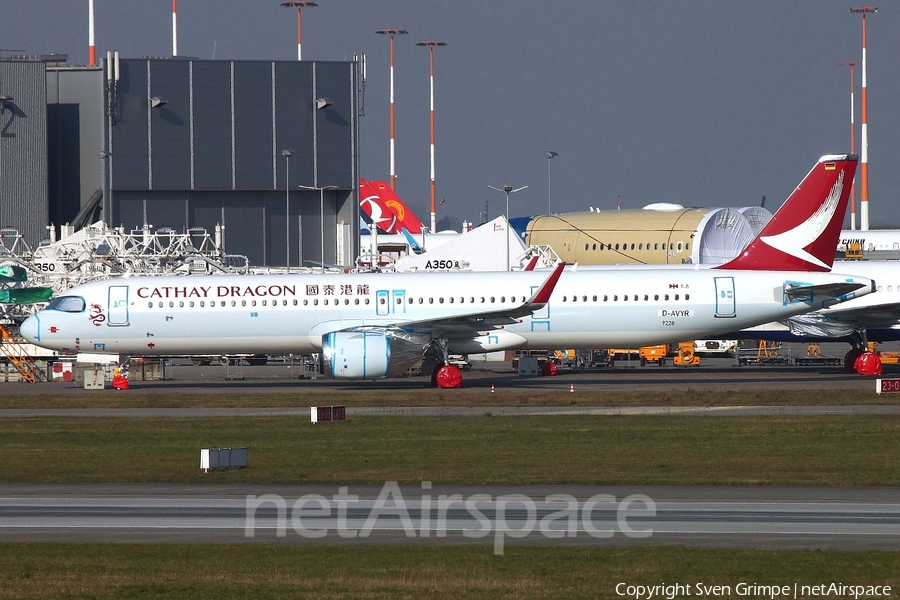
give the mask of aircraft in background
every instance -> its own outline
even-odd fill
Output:
[[[809,312],[870,293],[875,286],[871,279],[829,272],[858,159],[855,155],[824,156],[747,249],[731,263],[715,268],[628,267],[564,272],[564,262],[549,272],[371,273],[129,277],[93,282],[72,288],[22,324],[19,332],[31,343],[58,351],[145,355],[320,353],[323,374],[332,378],[374,379],[399,374],[429,355],[438,359],[432,378],[440,387],[458,387],[462,374],[448,362],[448,353],[468,354],[510,349],[539,349],[559,347],[609,347],[654,344],[706,338]]]
[[[424,226],[415,214],[396,194],[385,181],[368,181],[360,178],[360,204],[364,211],[372,220],[373,224],[386,234],[401,234],[404,229],[411,234],[422,234]]]

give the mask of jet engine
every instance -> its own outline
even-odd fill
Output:
[[[422,360],[425,348],[430,344],[430,336],[393,330],[360,328],[335,332],[324,335],[322,339],[321,370],[326,377],[338,379],[376,379],[400,375]]]

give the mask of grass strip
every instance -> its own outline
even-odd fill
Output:
[[[770,406],[802,405],[821,406],[894,404],[897,400],[893,396],[876,394],[874,390],[854,391],[835,389],[806,390],[764,389],[698,390],[690,387],[661,391],[555,391],[498,389],[494,394],[487,389],[441,390],[425,387],[413,390],[380,389],[368,383],[357,386],[329,389],[306,389],[301,386],[289,392],[272,391],[260,392],[248,387],[201,393],[172,391],[164,386],[151,391],[134,390],[124,393],[111,390],[94,392],[71,388],[60,388],[58,392],[17,394],[23,384],[0,385],[0,409],[43,408],[158,408],[289,407],[339,404],[354,406],[597,406]],[[50,388],[58,384],[45,384]]]
[[[305,598],[319,600],[346,598],[448,598],[461,599],[502,598],[623,598],[616,594],[617,583],[652,585],[681,583],[692,585],[690,597],[712,597],[696,593],[696,584],[731,586],[731,597],[740,597],[736,588],[741,582],[768,585],[815,585],[833,583],[900,586],[900,552],[877,552],[716,550],[664,547],[597,549],[578,547],[508,547],[504,556],[493,556],[490,546],[316,546],[53,544],[0,544],[0,599],[86,598],[145,599],[192,598],[196,599]]]
[[[879,416],[771,417],[663,417],[647,416],[561,417],[483,417],[423,418],[361,417],[344,422],[312,425],[305,418],[103,419],[28,418],[3,420],[3,435],[0,441],[0,481],[11,482],[343,483],[381,484],[386,481],[473,484],[588,484],[900,486],[900,444],[900,418]],[[203,474],[198,467],[201,447],[248,446],[251,468]]]

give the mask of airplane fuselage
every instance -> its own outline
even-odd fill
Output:
[[[522,306],[547,277],[546,272],[510,273],[265,275],[130,277],[94,282],[71,288],[52,309],[40,312],[22,324],[22,334],[36,345],[65,352],[101,352],[138,355],[168,355],[234,353],[309,353],[321,351],[324,334],[358,328],[405,330],[448,339],[451,352],[466,353],[528,348],[634,346],[703,338],[819,309],[833,301],[828,294],[792,300],[786,297],[786,287],[854,282],[862,284],[856,295],[868,294],[873,282],[867,279],[830,273],[714,270],[687,268],[591,271],[564,271],[545,307],[515,318],[501,315]]]

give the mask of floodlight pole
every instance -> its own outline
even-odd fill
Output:
[[[851,154],[855,154],[855,114],[854,91],[855,75],[854,77],[855,66],[859,65],[859,62],[849,61],[840,63],[844,66],[850,66],[850,136],[851,146],[850,150]],[[851,183],[851,230],[856,230],[856,203],[855,178]]]
[[[286,165],[286,271],[289,271],[290,267],[290,219],[289,215],[290,193],[290,178],[289,171],[290,159],[293,154],[293,151],[286,149],[280,153],[285,157]]]
[[[177,47],[177,0],[172,0],[172,54],[173,58],[178,56]]]
[[[860,209],[861,230],[869,231],[868,156],[867,113],[867,58],[866,35],[866,16],[868,12],[876,13],[878,7],[864,6],[862,7],[850,7],[850,13],[862,13],[862,59],[861,64],[862,68],[861,75],[861,149],[860,166],[861,186]]]
[[[420,46],[425,46],[429,48],[430,70],[430,143],[431,165],[430,194],[430,203],[431,229],[432,233],[436,231],[436,199],[435,176],[435,127],[434,104],[434,46],[446,46],[446,43],[432,40],[420,42],[415,45]]]
[[[545,156],[548,160],[548,215],[552,214],[551,207],[551,162],[553,158],[559,155],[557,152],[551,151],[546,151]]]
[[[505,194],[506,196],[506,266],[505,270],[510,272],[510,254],[509,250],[510,242],[510,236],[509,229],[510,231],[509,216],[509,198],[510,194],[526,189],[529,186],[523,186],[515,189],[508,185],[506,185],[502,188],[498,188],[493,186],[488,185],[489,188]]]
[[[399,29],[382,29],[375,33],[390,36],[390,44],[389,48],[390,54],[390,188],[395,191],[395,124],[394,101],[394,39],[395,35],[409,34],[407,30]]]
[[[96,66],[95,32],[94,11],[94,0],[89,0],[89,66]]]
[[[281,6],[295,8],[297,9],[297,29],[298,35],[297,39],[298,51],[298,61],[302,60],[302,9],[306,7],[314,7],[319,6],[315,2],[307,0],[290,0],[281,3]]]

